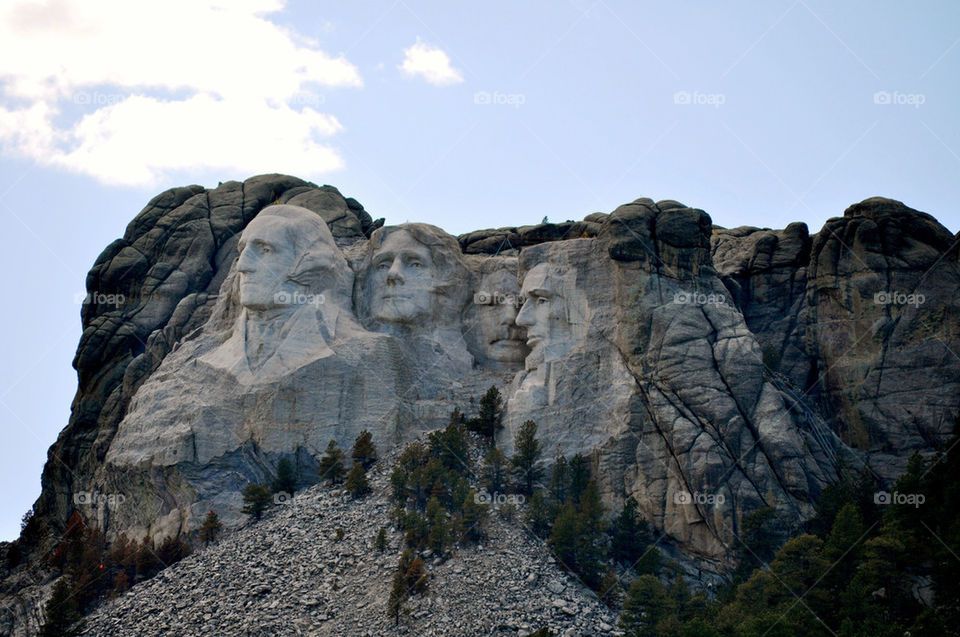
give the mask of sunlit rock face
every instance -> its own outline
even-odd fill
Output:
[[[69,425],[52,449],[36,511],[58,526],[75,510],[72,495],[83,490],[125,494],[124,505],[87,507],[81,512],[108,532],[165,536],[194,529],[208,509],[216,508],[229,526],[240,522],[240,490],[250,482],[269,482],[281,457],[294,460],[303,486],[316,480],[316,464],[330,438],[346,449],[363,428],[372,431],[376,445],[386,450],[446,423],[449,413],[496,384],[507,401],[497,442],[509,452],[520,425],[533,419],[547,459],[584,453],[611,509],[634,495],[645,517],[685,554],[723,571],[745,513],[772,505],[786,525],[809,517],[823,488],[835,478],[838,457],[888,470],[914,450],[929,451],[945,438],[960,404],[957,329],[957,255],[948,232],[928,216],[887,200],[868,200],[827,223],[829,232],[811,236],[798,225],[782,230],[716,229],[706,213],[673,201],[641,199],[579,221],[485,230],[454,238],[437,227],[415,223],[387,227],[338,190],[272,174],[207,190],[195,185],[162,193],[132,222],[124,237],[105,249],[88,277],[88,291],[125,298],[119,306],[84,305],[84,334],[75,360],[80,382]],[[898,291],[917,289],[927,295],[926,305],[872,304],[875,283],[888,278]],[[900,351],[914,352],[923,365],[911,364]]]
[[[237,258],[224,282],[214,312],[195,339],[187,339],[136,392],[106,457],[108,471],[125,467],[164,469],[181,485],[169,506],[161,505],[170,495],[146,491],[133,496],[167,511],[165,526],[189,526],[226,496],[231,500],[227,510],[237,514],[236,486],[256,478],[281,456],[292,456],[309,471],[331,438],[347,446],[364,428],[376,432],[379,439],[392,444],[398,437],[400,396],[405,392],[400,347],[392,337],[364,330],[355,317],[352,302],[353,273],[322,218],[308,209],[280,204],[263,209],[239,237]],[[131,521],[149,527],[150,521],[134,515]],[[136,506],[129,506],[115,514],[122,518]]]
[[[362,272],[360,298],[362,315],[370,328],[397,337],[406,349],[416,374],[425,386],[435,387],[435,379],[468,374],[475,362],[463,337],[462,314],[471,295],[471,278],[455,238],[436,227],[426,224],[413,223],[380,228],[372,234]]]

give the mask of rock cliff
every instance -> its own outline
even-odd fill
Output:
[[[70,421],[50,450],[35,511],[46,532],[34,555],[42,555],[75,510],[107,533],[164,537],[195,530],[207,509],[216,508],[231,528],[241,525],[239,492],[247,483],[269,479],[281,458],[292,459],[307,487],[327,439],[347,447],[362,428],[372,431],[379,446],[392,447],[444,424],[450,411],[496,384],[507,399],[498,443],[508,451],[522,422],[534,420],[547,455],[585,453],[611,508],[633,495],[642,513],[679,553],[709,572],[726,573],[744,514],[770,505],[786,527],[813,516],[818,497],[843,465],[866,465],[884,480],[894,478],[913,451],[932,453],[947,437],[960,410],[960,269],[956,239],[932,217],[892,200],[873,198],[852,206],[813,236],[801,222],[781,230],[715,227],[706,212],[672,201],[641,199],[579,221],[477,231],[455,238],[428,224],[385,225],[335,189],[280,175],[266,175],[208,190],[194,185],[158,195],[100,256],[88,276],[82,336],[74,363],[80,381]],[[22,624],[43,595],[38,575],[29,594],[5,605],[6,625]],[[122,504],[95,497],[93,506],[75,496],[84,493],[124,495]]]

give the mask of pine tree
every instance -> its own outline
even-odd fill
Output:
[[[463,424],[451,421],[444,429],[429,434],[429,447],[432,454],[441,461],[443,467],[460,472],[469,469],[469,457],[467,445],[466,431]]]
[[[367,470],[376,463],[378,457],[378,453],[372,441],[372,435],[368,430],[363,430],[356,439],[351,452],[351,456],[354,462],[362,464],[364,469]]]
[[[479,502],[479,494],[475,491],[471,489],[464,498],[461,504],[463,530],[462,539],[468,542],[477,542],[483,539],[485,535],[484,522],[488,513],[488,506]]]
[[[319,475],[321,480],[326,480],[330,486],[343,482],[345,473],[344,460],[344,454],[337,445],[335,440],[330,440],[326,449],[325,454],[321,459],[319,465]]]
[[[118,597],[127,591],[130,588],[129,579],[126,572],[121,569],[115,576],[112,583],[112,597]]]
[[[387,613],[388,617],[393,618],[395,625],[399,625],[399,617],[403,603],[408,597],[407,587],[405,581],[405,570],[398,569],[394,575],[390,595],[388,600]]]
[[[216,539],[217,535],[221,532],[223,526],[216,512],[210,509],[199,530],[201,540],[208,544]]]
[[[537,482],[542,476],[543,470],[539,463],[541,451],[540,444],[536,437],[537,426],[533,420],[527,420],[522,425],[515,438],[515,453],[511,460],[516,478],[521,491],[526,495],[531,495]]]
[[[361,498],[370,493],[371,488],[367,479],[363,464],[359,462],[355,462],[346,479],[345,487],[353,498]]]
[[[735,574],[735,579],[745,579],[753,569],[758,568],[770,562],[773,558],[780,543],[780,536],[777,529],[776,510],[771,507],[763,507],[743,516],[743,520],[738,545],[741,561]]]
[[[498,493],[502,491],[506,477],[507,459],[501,450],[496,447],[491,447],[484,457],[484,476],[487,489],[492,493]]]
[[[79,635],[83,628],[79,611],[78,604],[71,587],[66,578],[61,578],[54,587],[52,595],[44,607],[44,622],[39,633],[41,637],[61,637]]]
[[[530,498],[528,510],[526,516],[526,522],[537,536],[542,537],[546,537],[550,535],[553,518],[549,507],[542,490],[537,490]]]
[[[488,439],[493,440],[497,431],[501,426],[499,422],[503,403],[502,396],[496,386],[491,386],[479,401],[479,412],[478,416],[471,424],[471,429]]]
[[[578,520],[579,526],[577,564],[580,576],[588,586],[595,589],[600,584],[600,564],[606,560],[604,538],[606,525],[603,519],[604,510],[596,482],[591,480],[581,495]]]
[[[644,552],[651,539],[647,523],[639,518],[636,501],[632,496],[626,499],[623,509],[614,521],[611,527],[611,558],[616,561],[628,566],[634,565]]]
[[[591,475],[590,467],[588,461],[582,454],[578,453],[570,460],[569,467],[570,474],[569,497],[577,505],[581,495],[589,482]]]
[[[265,509],[269,506],[272,501],[272,494],[270,490],[266,485],[260,484],[250,484],[242,492],[244,504],[242,512],[251,516],[256,520],[260,520]]]
[[[562,565],[572,572],[578,572],[578,536],[581,530],[576,508],[571,502],[561,506],[551,529],[549,543],[552,550]]]
[[[404,578],[407,589],[410,593],[421,594],[427,591],[428,577],[424,561],[419,557],[415,557],[411,562],[404,575]]]
[[[378,532],[375,538],[374,545],[375,549],[379,552],[383,552],[387,547],[387,537],[385,528],[381,527]]]
[[[569,487],[569,474],[567,461],[563,454],[559,453],[555,459],[550,478],[550,495],[555,505],[560,506],[567,500]]]
[[[427,505],[427,518],[429,522],[429,526],[428,541],[431,548],[436,552],[438,556],[442,556],[444,550],[449,541],[447,518],[446,512],[437,498],[433,497],[429,501]]]
[[[463,506],[468,497],[473,497],[469,484],[466,478],[462,476],[458,476],[453,485],[451,495],[452,509],[459,511],[463,511]]]
[[[620,627],[627,632],[628,637],[656,637],[660,634],[656,627],[657,623],[674,612],[674,605],[666,590],[657,578],[651,575],[643,575],[633,581],[628,588],[620,621]]]
[[[282,458],[277,465],[277,475],[272,485],[273,493],[284,492],[293,495],[296,490],[296,474],[292,463],[286,458]]]
[[[411,511],[406,514],[404,526],[406,530],[405,541],[408,547],[413,548],[418,548],[425,545],[428,541],[429,535],[429,524],[426,518],[415,511]]]
[[[611,607],[615,607],[620,601],[623,596],[624,592],[616,573],[613,568],[608,568],[604,575],[599,588],[598,595],[602,601]]]

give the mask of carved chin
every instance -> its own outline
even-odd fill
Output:
[[[525,369],[529,371],[536,369],[544,363],[544,349],[541,342],[535,345],[525,359]]]

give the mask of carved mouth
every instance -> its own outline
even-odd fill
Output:
[[[524,340],[506,337],[502,338],[494,339],[489,342],[490,345],[495,345],[515,347],[522,347],[524,344]]]

